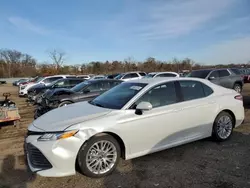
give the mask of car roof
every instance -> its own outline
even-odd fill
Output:
[[[74,78],[64,78],[58,79],[58,81],[61,80],[80,80],[84,81],[86,79],[82,78],[76,78],[78,77]]]
[[[59,77],[66,76],[64,77],[69,76],[76,76],[74,75],[55,75],[51,76],[46,76],[42,78],[48,78]]]
[[[163,72],[151,72],[147,74],[160,74],[167,73],[178,74],[178,73],[170,71],[167,71]]]
[[[149,78],[139,79],[128,81],[126,82],[133,83],[143,83],[151,85],[156,85],[154,84],[162,83],[168,81],[174,81],[189,80],[198,81],[206,83],[209,83],[210,81],[204,79],[188,77],[158,77],[154,78]]]
[[[119,74],[124,74],[137,73],[146,73],[143,71],[132,71],[128,72],[121,73]]]
[[[194,71],[208,71],[221,70],[234,69],[236,68],[212,68],[210,69],[205,69],[193,70]]]
[[[121,80],[107,79],[94,79],[92,80],[85,80],[88,82],[96,82],[105,81],[118,82],[124,82]]]

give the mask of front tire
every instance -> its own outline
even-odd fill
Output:
[[[233,88],[236,92],[241,93],[242,91],[242,85],[241,85],[237,83],[235,83]]]
[[[83,144],[79,151],[77,159],[78,165],[81,172],[83,174],[89,177],[96,178],[98,178],[106,176],[114,171],[119,161],[120,155],[121,157],[121,152],[119,144],[115,138],[108,134],[101,134],[91,138],[90,140]]]
[[[232,134],[234,126],[234,122],[235,123],[232,116],[227,112],[223,111],[217,116],[214,122],[213,129],[213,138],[217,141],[224,141],[228,139]]]

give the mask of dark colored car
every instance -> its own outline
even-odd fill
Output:
[[[74,87],[70,89],[60,89],[48,90],[45,92],[37,103],[38,105],[35,111],[35,115],[34,117],[35,119],[45,113],[53,109],[74,103],[78,102],[91,100],[106,91],[121,83],[123,81],[118,80],[108,79],[99,79],[95,80],[88,80],[79,84]]]
[[[69,89],[82,82],[86,80],[82,78],[61,78],[63,79],[56,80],[54,81],[50,84],[46,86],[47,85],[41,84],[35,85],[29,89],[28,90],[28,102],[30,102],[35,101],[37,97],[41,97],[39,96],[48,89],[64,88],[68,88]]]
[[[227,88],[233,89],[238,92],[241,93],[243,85],[244,85],[243,79],[240,72],[237,68],[223,68],[221,69],[210,69],[196,70],[187,75],[187,77],[195,77],[200,78],[207,79],[216,84],[224,87]]]

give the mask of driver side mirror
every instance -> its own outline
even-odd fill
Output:
[[[212,76],[213,77],[209,77],[208,80],[214,80],[216,78]]]
[[[89,91],[91,90],[87,89],[82,92],[85,94],[91,92]]]
[[[140,102],[136,107],[136,111],[134,112],[138,115],[142,115],[143,111],[148,111],[152,109],[153,108],[151,103],[142,101],[143,102]]]

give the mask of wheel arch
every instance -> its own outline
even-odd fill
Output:
[[[220,113],[225,112],[229,113],[231,115],[233,119],[233,128],[235,128],[236,119],[235,114],[230,110],[228,109],[224,109],[222,110],[218,113],[216,117],[220,114]]]
[[[74,101],[68,98],[64,98],[66,99],[61,99],[59,102],[59,104],[65,102],[75,103],[74,102]]]
[[[240,81],[235,81],[233,85],[234,86],[235,84],[239,84],[242,88],[243,84],[241,81]]]
[[[104,134],[110,135],[110,136],[114,137],[119,144],[121,151],[121,157],[122,159],[126,159],[126,148],[124,143],[120,136],[119,136],[115,133],[107,131],[103,132],[101,132],[93,135],[90,137],[84,142],[81,144],[83,145],[87,142],[92,138],[96,136],[100,136]],[[79,153],[80,149],[79,150],[77,153],[77,155],[75,159],[75,167],[76,171],[79,171],[78,158]]]
[[[112,132],[103,132],[104,134],[108,134],[112,136],[116,139],[119,144],[121,151],[121,157],[124,159],[126,159],[126,148],[124,142],[121,138],[121,137],[116,134]]]

